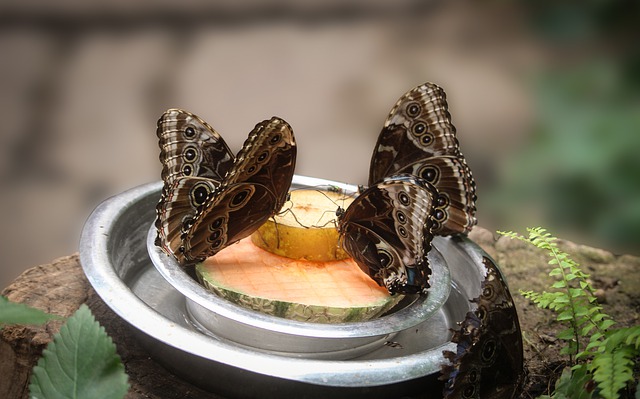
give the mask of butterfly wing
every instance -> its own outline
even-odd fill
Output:
[[[444,90],[433,83],[426,83],[411,90],[401,97],[392,109],[378,138],[370,164],[369,185],[373,185],[394,174],[407,173],[421,177],[434,185],[441,194],[438,217],[434,233],[441,235],[469,232],[475,223],[475,182],[463,156],[460,151],[455,128],[452,123]]]
[[[363,270],[380,285],[386,287],[390,293],[424,293],[429,286],[428,279],[431,273],[426,256],[431,247],[432,207],[437,194],[435,190],[430,184],[413,176],[403,175],[387,179],[363,191],[349,206],[345,211],[338,211],[338,225],[342,246]]]
[[[175,179],[169,184],[165,183],[160,201],[156,208],[157,217],[155,225],[158,233],[155,244],[163,248],[166,253],[174,255],[181,262],[181,253],[182,241],[194,222],[197,211],[221,183],[211,179],[199,177],[180,177]]]
[[[161,246],[165,252],[176,255],[181,244],[182,237],[193,222],[197,209],[221,182],[234,163],[235,158],[222,138],[210,125],[192,113],[178,109],[169,109],[158,120],[156,133],[159,138],[160,160],[163,166],[162,177],[164,183],[161,198],[156,208],[157,215],[155,224],[158,231],[156,245]]]
[[[157,135],[159,139],[160,153],[160,160],[163,166],[162,173],[162,180],[170,186],[175,179],[186,176],[210,178],[217,181],[221,181],[234,164],[234,156],[223,139],[211,126],[194,114],[178,109],[168,109],[157,122]]]
[[[251,133],[236,158],[236,162],[220,186],[210,194],[204,204],[199,207],[192,226],[184,237],[181,255],[184,263],[199,261],[218,252],[225,247],[251,234],[267,220],[281,209],[286,200],[293,176],[296,156],[296,145],[292,129],[284,120],[275,117],[257,124]]]
[[[445,381],[444,398],[473,398],[504,399],[517,397],[524,379],[522,335],[515,306],[507,286],[498,268],[488,257],[484,257],[483,262],[487,273],[482,285],[482,294],[473,301],[477,303],[476,310],[469,312],[458,331],[454,332],[452,341],[458,343],[456,353],[444,350],[444,355],[452,364],[443,366],[441,379]]]
[[[435,218],[434,233],[440,235],[448,235],[458,233],[468,233],[477,222],[475,215],[476,209],[475,202],[477,198],[474,181],[469,168],[462,158],[455,156],[436,156],[410,164],[401,169],[400,172],[418,176],[435,186],[439,194],[435,206],[434,220]]]

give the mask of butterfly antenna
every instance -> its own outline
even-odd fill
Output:
[[[343,207],[338,204],[335,200],[326,194],[326,192],[331,192],[338,193],[343,195],[339,200],[344,204],[345,199],[353,196],[353,194],[346,194],[342,188],[335,186],[329,185],[327,190],[318,190],[319,194],[320,193],[337,207],[336,211],[323,211],[322,215],[320,216],[319,221],[324,218],[325,214],[329,213],[334,212],[337,217],[339,213],[344,213]],[[332,218],[320,226],[316,226],[322,228],[328,226],[326,225],[333,224],[337,229],[337,222],[336,218]]]

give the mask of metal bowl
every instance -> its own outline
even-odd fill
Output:
[[[95,290],[110,308],[132,326],[134,331],[153,357],[175,374],[205,389],[230,397],[285,397],[294,395],[307,398],[323,398],[330,395],[354,398],[400,397],[420,391],[437,382],[436,377],[443,362],[442,350],[455,350],[449,329],[454,328],[470,308],[468,299],[478,295],[483,276],[481,260],[485,252],[466,238],[435,238],[433,245],[446,261],[451,274],[451,290],[447,300],[428,320],[397,333],[386,342],[374,341],[366,353],[347,360],[314,358],[299,354],[278,354],[239,343],[196,326],[186,297],[163,278],[151,262],[147,248],[147,235],[155,217],[155,206],[159,198],[162,182],[157,182],[138,187],[108,199],[96,208],[85,224],[80,241],[80,257],[85,273]],[[313,179],[312,185],[341,185],[323,180]]]
[[[343,360],[359,356],[379,348],[399,332],[412,328],[434,316],[447,300],[451,289],[451,281],[448,267],[444,259],[437,250],[430,251],[429,260],[433,271],[430,280],[432,285],[427,296],[415,296],[406,298],[388,314],[370,321],[330,324],[296,321],[261,313],[232,303],[210,292],[185,272],[173,257],[169,256],[153,243],[157,234],[155,227],[151,226],[147,238],[147,246],[151,260],[163,277],[187,298],[187,308],[193,322],[205,332],[244,345],[282,355],[312,358],[337,359]],[[318,188],[326,186],[327,182],[295,175],[291,189]],[[340,189],[346,194],[355,194],[358,190],[357,186],[341,185]],[[331,182],[334,187],[339,183]]]

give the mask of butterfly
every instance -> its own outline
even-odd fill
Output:
[[[454,331],[452,341],[457,344],[457,352],[443,351],[443,356],[452,363],[443,365],[440,379],[446,381],[443,394],[444,399],[463,398],[504,399],[518,397],[524,378],[522,335],[515,306],[507,285],[495,263],[487,257],[483,257],[483,264],[486,271],[486,276],[483,282],[481,295],[471,301],[477,304],[477,308],[467,314],[458,331]]]
[[[405,93],[392,108],[379,135],[371,160],[368,185],[373,185],[394,174],[408,173],[422,178],[436,187],[439,193],[435,206],[435,216],[434,235],[448,235],[458,233],[468,233],[476,223],[475,213],[476,187],[472,174],[460,149],[455,127],[452,123],[444,90],[434,83],[425,83]]]
[[[164,183],[160,200],[156,208],[157,245],[183,265],[198,262],[249,235],[281,209],[287,198],[295,167],[296,147],[293,131],[286,121],[276,117],[258,123],[249,135],[240,151],[235,157],[220,135],[211,126],[195,115],[179,109],[170,109],[163,114],[157,124],[163,179]]]
[[[362,269],[391,293],[426,293],[430,269],[426,256],[430,249],[430,243],[434,235],[467,234],[476,223],[475,212],[476,191],[474,179],[460,151],[455,128],[452,124],[444,90],[432,83],[425,83],[404,94],[392,108],[378,137],[370,163],[368,188],[363,188],[357,198],[346,210],[338,209],[338,227],[343,247]],[[409,200],[403,202],[397,198],[400,192]],[[399,214],[410,217],[400,219]]]
[[[354,199],[347,209],[337,208],[338,227],[342,247],[369,276],[381,286],[387,287],[388,292],[406,294],[425,293],[429,286],[428,278],[431,273],[426,256],[431,247],[433,219],[432,212],[434,202],[438,194],[434,187],[422,179],[409,175],[396,175],[368,188]]]

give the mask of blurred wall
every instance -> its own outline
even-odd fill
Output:
[[[520,3],[500,4],[465,1],[331,2],[215,2],[141,2],[87,3],[68,0],[54,3],[31,0],[0,5],[0,170],[0,286],[5,286],[24,269],[76,251],[82,223],[99,202],[130,187],[159,179],[160,168],[155,130],[156,120],[167,107],[179,107],[192,111],[212,124],[236,152],[254,124],[275,114],[284,118],[293,126],[299,146],[297,173],[353,183],[365,183],[372,149],[388,111],[401,94],[424,81],[434,81],[445,88],[461,145],[479,185],[479,224],[495,228],[495,219],[481,199],[496,186],[507,155],[526,144],[535,116],[529,87],[531,75],[546,62],[545,44],[532,32]]]

